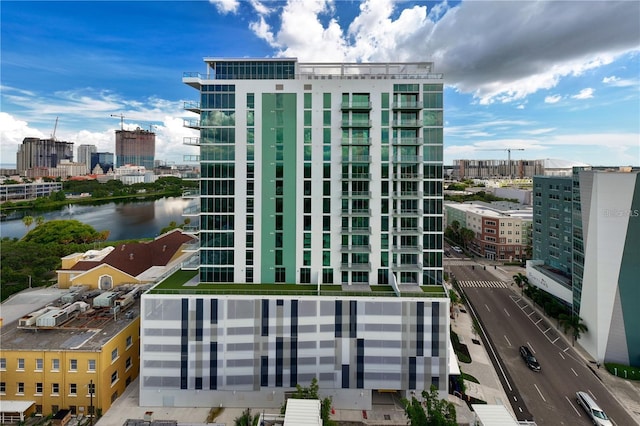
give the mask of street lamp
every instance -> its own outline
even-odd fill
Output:
[[[93,426],[94,409],[93,404],[93,396],[94,392],[93,381],[91,378],[89,387],[90,395],[90,409],[89,411],[91,416],[90,419],[90,425]]]

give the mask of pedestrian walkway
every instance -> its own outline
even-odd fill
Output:
[[[510,286],[506,282],[500,281],[459,281],[458,284],[463,287],[470,287],[501,288],[507,288]]]

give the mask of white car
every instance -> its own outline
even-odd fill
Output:
[[[582,406],[594,424],[600,426],[612,426],[613,424],[602,409],[596,404],[593,400],[590,395],[582,391],[577,391],[576,394],[576,398],[579,405]]]
[[[463,251],[460,247],[456,246],[454,246],[453,245],[452,250],[460,254],[464,253],[463,252]]]

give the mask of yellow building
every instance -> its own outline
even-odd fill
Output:
[[[196,239],[189,235],[185,234],[178,228],[162,235],[149,242],[121,244],[115,247],[107,247],[101,250],[91,250],[85,253],[75,253],[62,258],[62,264],[61,269],[57,271],[59,288],[69,288],[73,286],[82,286],[93,289],[109,290],[123,284],[142,284],[155,282],[164,274],[179,268],[181,262],[193,254],[197,248]]]
[[[55,414],[58,410],[67,409],[73,414],[87,416],[93,413],[99,416],[108,410],[114,401],[139,374],[140,327],[139,302],[135,301],[119,309],[106,306],[90,306],[85,302],[76,302],[72,304],[81,309],[69,309],[69,304],[59,307],[46,307],[9,324],[5,324],[0,330],[0,399],[8,407],[10,402],[32,402],[25,411],[28,415],[32,410],[37,415]]]

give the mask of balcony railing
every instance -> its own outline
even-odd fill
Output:
[[[185,155],[187,154],[183,155],[183,162],[189,163],[192,162],[199,162],[200,160],[200,156],[198,155]]]
[[[371,264],[372,263],[369,262],[365,263],[342,263],[341,265],[341,269],[345,270],[360,271],[370,271],[371,269]]]
[[[371,178],[371,174],[367,173],[343,173],[342,175],[342,179],[345,180],[370,180]]]
[[[372,103],[370,102],[342,102],[341,105],[341,109],[344,110],[368,110],[372,109]]]
[[[371,251],[371,246],[369,245],[342,245],[341,247],[341,251],[344,252],[353,252],[366,253],[370,253]]]
[[[422,120],[414,119],[407,119],[405,120],[393,120],[392,125],[394,127],[406,127],[411,128],[422,127],[423,125],[421,121]]]
[[[371,232],[371,228],[369,227],[342,227],[342,232],[352,234],[370,234]]]
[[[393,264],[392,267],[393,270],[406,271],[422,271],[422,267],[423,268],[421,263],[408,263],[406,264]]]
[[[200,232],[200,228],[199,225],[194,225],[190,224],[188,225],[184,225],[182,229],[184,233],[191,234],[197,234]]]
[[[423,143],[423,138],[413,137],[402,137],[400,138],[395,138],[392,140],[392,144],[395,145],[422,145]]]
[[[372,126],[372,124],[371,120],[343,120],[341,123],[341,127],[345,128],[354,127],[362,127],[367,128]]]
[[[184,104],[184,109],[193,112],[198,113],[201,111],[199,102],[191,101],[185,101]]]
[[[341,144],[344,145],[371,145],[371,138],[350,138],[346,137],[341,139]]]
[[[419,163],[417,162],[422,163],[423,161],[422,157],[418,155],[397,155],[393,157],[393,161],[397,163],[400,162]]]
[[[198,270],[200,266],[200,260],[199,255],[194,255],[187,260],[181,264],[182,269],[185,270]]]
[[[423,228],[419,226],[412,227],[406,226],[404,227],[398,227],[394,228],[394,232],[398,234],[422,234],[423,230]]]
[[[183,216],[199,216],[201,212],[201,208],[199,204],[197,205],[191,205],[186,207],[183,211]]]
[[[369,191],[342,191],[342,197],[345,198],[370,198],[371,196],[371,192]]]
[[[198,119],[184,119],[183,122],[183,127],[186,127],[194,129],[200,129],[200,120]]]
[[[399,252],[422,252],[424,246],[420,245],[402,245],[400,246],[396,246],[394,247],[394,251]]]
[[[370,216],[372,210],[368,209],[353,209],[349,210],[348,208],[344,208],[343,210],[342,208],[342,214],[345,215],[366,216]]]
[[[396,180],[409,179],[422,179],[423,177],[423,173],[397,173],[392,177]]]
[[[423,210],[421,209],[401,209],[394,211],[394,214],[400,216],[411,216],[420,215],[420,217],[423,213]]]
[[[367,155],[354,155],[350,157],[342,157],[342,162],[345,163],[370,163],[371,161],[371,156]]]
[[[393,193],[395,197],[404,198],[420,198],[424,195],[422,191],[397,191]]]
[[[392,104],[393,109],[408,109],[415,110],[424,108],[422,102],[415,100],[417,101],[409,101],[393,102],[393,106]]]
[[[196,252],[200,250],[200,243],[199,241],[195,241],[197,242],[189,243],[184,245],[183,248],[185,252]]]
[[[183,191],[182,196],[184,198],[199,198],[201,194],[200,189],[194,188],[192,189],[190,189]]]

